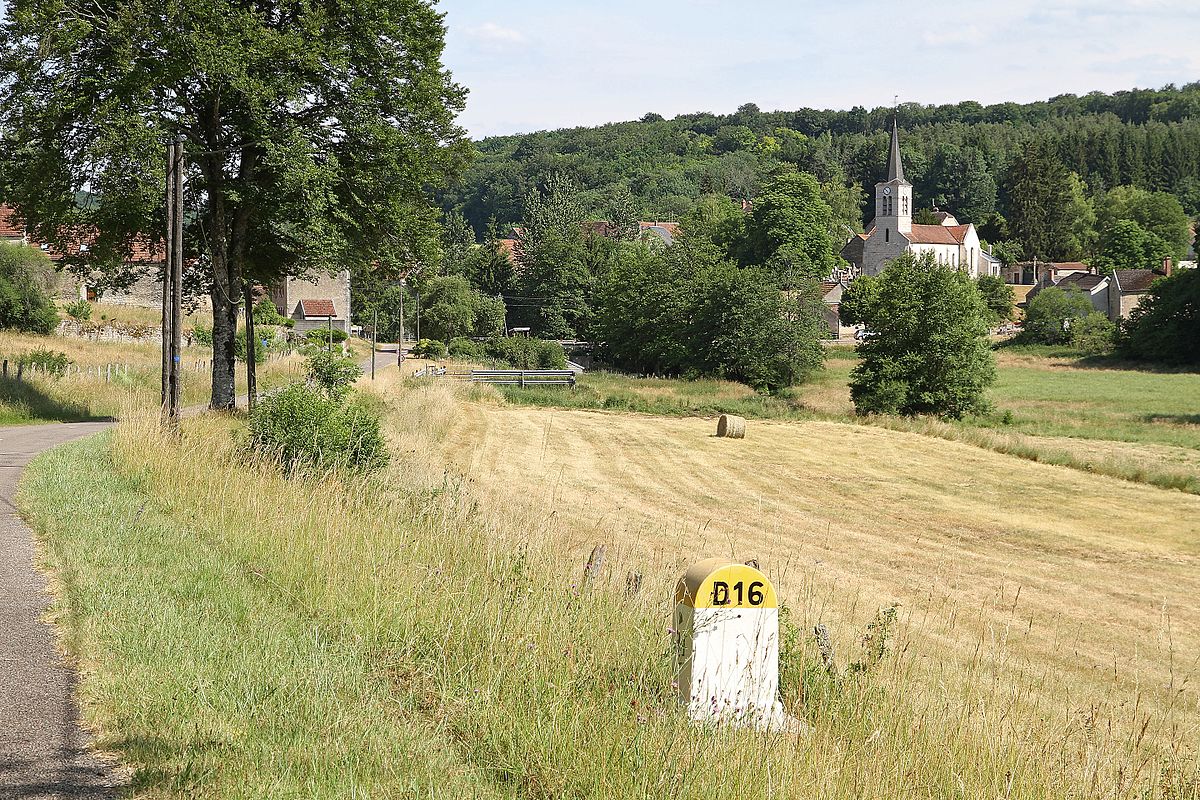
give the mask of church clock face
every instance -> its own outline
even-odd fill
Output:
[[[886,196],[891,194],[891,188],[889,187],[884,187],[883,192],[884,195]]]

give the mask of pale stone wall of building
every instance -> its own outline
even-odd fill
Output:
[[[894,228],[887,228],[879,221],[872,235],[864,242],[863,273],[872,276],[880,274],[889,263],[903,253],[908,246],[908,241]]]
[[[329,299],[333,301],[335,314],[332,326],[350,333],[350,277],[348,269],[335,274],[320,274],[307,278],[289,278],[282,284],[272,289],[270,296],[282,314],[297,321],[295,329],[300,332],[328,325],[324,319],[305,320],[300,305],[301,300]]]

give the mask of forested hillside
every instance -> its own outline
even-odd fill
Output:
[[[442,198],[447,210],[460,210],[480,236],[491,219],[503,225],[520,221],[526,194],[553,172],[565,173],[584,189],[580,197],[597,218],[631,192],[640,216],[649,220],[683,218],[705,194],[724,194],[737,199],[753,199],[770,176],[790,166],[815,175],[825,187],[826,200],[850,228],[870,217],[869,192],[884,170],[892,108],[763,112],[749,103],[732,114],[695,113],[667,120],[654,113],[633,122],[484,139],[476,144],[480,155],[461,183]],[[1192,218],[1200,214],[1200,81],[1183,87],[1059,96],[1041,103],[984,105],[971,101],[939,106],[901,105],[897,110],[907,172],[918,208],[937,206],[952,211],[964,222],[986,223],[993,212],[1010,216],[1010,166],[1030,140],[1044,140],[1065,168],[1080,178],[1080,189],[1090,198],[1121,185],[1174,194]]]

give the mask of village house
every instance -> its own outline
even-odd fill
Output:
[[[1112,321],[1116,323],[1128,318],[1130,314],[1139,304],[1156,278],[1172,275],[1173,271],[1172,261],[1166,260],[1162,270],[1139,269],[1127,270],[1114,270],[1110,275],[1100,275],[1090,271],[1071,270],[1051,282],[1051,272],[1044,273],[1042,281],[1029,292],[1029,300],[1049,286],[1054,286],[1065,291],[1077,291],[1087,297],[1096,311],[1103,313]]]
[[[269,296],[281,314],[295,321],[295,331],[302,332],[328,326],[341,330],[347,334],[351,333],[350,278],[349,270],[342,270],[335,274],[321,274],[311,277],[289,277],[270,289]]]
[[[132,253],[124,266],[135,279],[123,288],[109,288],[101,294],[97,288],[99,281],[82,280],[64,270],[60,265],[66,255],[46,243],[37,242],[17,219],[15,212],[11,207],[0,205],[0,241],[22,244],[39,249],[56,265],[56,283],[51,289],[59,299],[99,301],[110,304],[149,307],[160,307],[162,302],[162,283],[160,277],[164,261],[146,242],[135,242]],[[77,245],[79,252],[87,252],[87,236]]]
[[[913,223],[912,184],[905,179],[898,136],[898,129],[894,121],[892,132],[886,179],[876,185],[875,218],[869,231],[851,237],[840,253],[851,264],[853,273],[874,276],[883,271],[886,265],[906,251],[916,254],[932,253],[936,261],[963,270],[971,277],[1000,274],[1000,261],[983,250],[974,224],[960,225],[953,215],[943,212],[939,215],[941,222],[933,225]]]

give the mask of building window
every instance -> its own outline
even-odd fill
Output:
[[[907,196],[902,198],[902,212],[905,216],[909,213],[908,204],[909,201]]]
[[[890,230],[886,228],[885,229],[885,243],[890,241]]]

